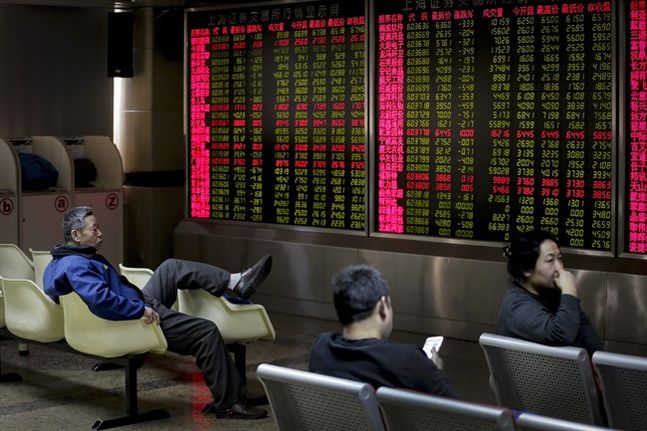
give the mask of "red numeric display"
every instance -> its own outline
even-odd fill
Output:
[[[629,0],[628,5],[628,21],[629,31],[626,32],[628,41],[627,54],[628,85],[626,98],[628,105],[628,183],[627,198],[628,202],[627,251],[631,253],[647,254],[647,2],[643,0]]]
[[[359,1],[267,5],[263,7],[194,11],[187,14],[189,42],[188,89],[190,189],[189,204],[191,217],[246,221],[341,229],[364,230],[366,214],[365,195],[365,38],[364,3]]]
[[[515,232],[541,228],[557,235],[562,246],[611,252],[613,188],[612,183],[612,1],[553,1],[513,0],[502,2],[467,0],[459,2],[399,2],[376,0],[376,91],[377,114],[376,166],[377,186],[376,225],[379,232],[507,242]]]

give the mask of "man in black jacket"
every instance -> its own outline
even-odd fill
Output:
[[[436,351],[430,360],[420,347],[413,344],[392,343],[386,340],[392,330],[393,311],[391,305],[387,283],[380,272],[368,265],[353,265],[342,270],[333,280],[334,304],[343,330],[341,334],[329,332],[321,334],[312,346],[310,360],[310,371],[333,376],[369,383],[375,388],[383,386],[416,390],[426,393],[456,398],[457,395],[441,369],[442,361]]]

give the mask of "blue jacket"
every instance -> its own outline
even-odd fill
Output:
[[[143,295],[139,289],[120,276],[107,260],[103,256],[96,254],[96,249],[84,246],[60,245],[52,251],[53,260],[49,263],[44,272],[43,281],[45,291],[55,302],[59,303],[58,297],[74,291],[80,296],[94,314],[109,320],[127,320],[141,318],[144,313],[145,304]]]

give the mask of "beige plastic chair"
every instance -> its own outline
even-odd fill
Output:
[[[5,323],[9,332],[22,339],[46,343],[61,340],[64,336],[63,312],[60,306],[54,302],[31,280],[5,278],[0,276],[3,288],[5,307]]]
[[[150,352],[162,354],[166,352],[167,342],[159,326],[154,324],[146,324],[143,318],[134,320],[114,321],[101,318],[92,313],[77,293],[73,292],[59,297],[63,309],[64,319],[64,330],[66,341],[71,347],[80,352],[105,358],[113,358]]]
[[[79,296],[75,293],[60,296],[61,304],[68,303],[72,305],[67,309],[63,306],[63,312],[65,316],[65,337],[70,346],[81,352],[107,358],[113,358],[133,354],[138,354],[153,351],[157,353],[165,353],[167,346],[166,341],[159,327],[155,325],[146,325],[143,320],[119,321],[114,321],[103,319],[93,314]],[[35,277],[42,290],[43,287],[43,273],[52,258],[50,251],[41,251],[30,249],[34,264]]]
[[[155,409],[142,413],[138,411],[137,388],[137,355],[149,352],[163,354],[167,348],[167,342],[159,326],[154,324],[146,324],[144,319],[117,321],[103,319],[93,314],[77,293],[73,292],[60,297],[64,315],[64,325],[65,337],[68,345],[77,351],[87,354],[104,358],[108,358],[124,366],[125,378],[125,415],[108,419],[98,419],[91,429],[105,429],[150,421],[169,417],[168,412],[162,409]]]
[[[34,280],[34,271],[32,262],[27,257],[20,248],[13,244],[0,244],[0,276],[13,279],[25,279]],[[5,312],[4,299],[2,291],[2,284],[0,281],[0,327],[5,327]]]
[[[178,290],[178,297],[179,311],[183,313],[213,321],[217,326],[225,342],[230,343],[254,341],[258,340],[275,341],[276,333],[265,309],[262,305],[254,304],[232,304],[224,298],[215,297],[202,289],[196,290]],[[119,268],[122,275],[126,276],[130,282],[141,288],[143,288],[153,273],[152,269],[144,268],[126,267],[120,264]]]
[[[44,270],[52,259],[51,252],[49,251],[45,251],[35,250],[31,248],[29,250],[31,254],[33,263],[34,271],[34,280],[39,287],[44,291],[43,276]]]
[[[129,281],[140,289],[144,288],[146,284],[153,274],[152,270],[148,268],[138,267],[126,267],[119,263],[119,270],[121,274],[126,277]],[[177,300],[170,308],[178,312],[178,304]]]
[[[153,274],[152,270],[148,268],[133,267],[129,267],[123,266],[120,262],[119,267],[120,274],[124,276],[133,284],[141,289],[145,287],[146,284]]]
[[[276,337],[274,328],[264,307],[256,304],[232,304],[224,298],[214,296],[203,290],[178,290],[178,298],[172,308],[183,313],[213,321],[217,326],[229,350],[234,356],[234,362],[240,376],[246,376],[246,342],[261,340],[274,341]],[[121,274],[125,276],[134,284],[142,289],[154,272],[147,268],[141,268],[125,267],[120,264]]]
[[[5,325],[5,318],[4,303],[4,299],[1,287],[0,290],[0,328],[4,327]]]
[[[7,336],[8,329],[5,328],[5,321],[4,300],[1,287],[2,285],[2,280],[0,280],[0,335]],[[2,362],[0,359],[0,382],[21,382],[22,378],[19,374],[14,372],[8,373],[2,373]]]
[[[215,297],[206,291],[200,289],[196,290],[178,290],[179,311],[183,313],[213,321],[217,326],[223,338],[226,343],[255,341],[257,340],[274,341],[277,336],[264,306],[257,304],[234,304],[221,297]]]
[[[257,304],[234,304],[221,297],[216,297],[201,289],[195,290],[178,290],[178,297],[179,311],[183,313],[213,321],[216,325],[229,350],[234,356],[234,362],[240,376],[245,378],[247,369],[246,361],[247,343],[252,341],[261,340],[274,341],[276,336],[274,328],[264,307]],[[262,398],[254,402],[266,403]]]
[[[24,254],[20,248],[13,244],[0,244],[0,276],[12,279],[19,279],[34,280],[34,270],[32,261]],[[2,296],[2,283],[0,280],[0,327],[6,326],[6,316],[4,300]],[[25,355],[29,352],[27,343],[19,342],[19,350],[21,355]]]
[[[0,276],[12,279],[26,279],[34,281],[34,269],[32,261],[24,254],[20,248],[13,244],[0,244]]]
[[[159,336],[151,337],[147,329],[143,331],[145,335],[143,343],[139,338],[142,326],[139,321],[112,321],[103,319],[91,313],[85,304],[75,292],[74,295],[85,309],[89,315],[82,313],[72,313],[81,321],[70,322],[76,328],[86,326],[84,333],[72,341],[66,336],[68,343],[76,350],[93,355],[110,358],[132,354],[144,353],[152,350],[163,354],[166,350],[166,342],[158,327]],[[43,288],[43,274],[52,257],[50,252],[30,249],[33,258],[35,277],[41,288]],[[132,330],[136,332],[137,336],[121,338]],[[120,347],[116,350],[109,346],[110,342]],[[160,348],[159,337],[163,339],[164,349]],[[91,323],[94,329],[88,330],[86,321]],[[68,294],[60,297],[62,304]],[[68,314],[64,312],[67,327]],[[107,340],[101,346],[99,340]],[[98,337],[99,333],[106,333]]]

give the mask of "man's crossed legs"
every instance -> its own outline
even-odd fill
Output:
[[[266,416],[266,410],[248,406],[245,402],[245,376],[240,376],[217,327],[212,321],[184,314],[171,309],[172,304],[177,300],[177,289],[204,289],[218,298],[227,292],[233,293],[244,299],[248,298],[270,273],[272,262],[271,256],[267,255],[260,259],[257,263],[238,274],[232,274],[218,267],[203,263],[174,259],[167,260],[158,267],[143,290],[146,301],[159,315],[161,328],[166,338],[169,350],[175,353],[194,356],[214,399],[203,411],[207,413],[213,413],[220,418],[249,419],[259,419]]]

